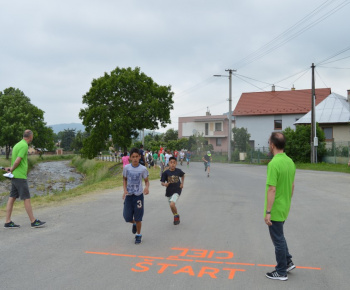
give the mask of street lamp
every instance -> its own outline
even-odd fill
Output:
[[[214,75],[214,77],[228,77],[229,79],[229,118],[229,122],[228,131],[229,129],[228,136],[229,137],[228,144],[228,162],[231,162],[231,150],[232,132],[232,72],[236,72],[236,70],[230,69],[228,69],[224,70],[229,72],[229,75]]]

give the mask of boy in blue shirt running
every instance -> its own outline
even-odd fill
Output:
[[[131,163],[125,166],[123,170],[123,181],[124,195],[123,193],[124,205],[123,216],[126,222],[129,222],[133,224],[132,229],[132,233],[135,234],[135,244],[140,244],[142,241],[141,228],[142,224],[142,220],[144,212],[144,193],[145,195],[149,194],[149,183],[148,176],[149,174],[147,168],[139,163],[141,156],[139,151],[136,147],[130,150],[130,159]],[[143,190],[142,182],[143,178],[145,182],[145,187]]]

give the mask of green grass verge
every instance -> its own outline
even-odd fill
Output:
[[[346,164],[340,164],[320,163],[312,163],[314,164],[308,163],[296,163],[296,168],[298,169],[307,170],[324,171],[337,172],[350,173],[350,167]]]
[[[31,199],[32,206],[37,207],[54,205],[66,200],[72,199],[76,197],[93,193],[122,186],[123,185],[122,172],[122,164],[117,164],[112,162],[108,162],[84,159],[75,156],[72,160],[72,165],[76,167],[77,170],[85,176],[83,184],[73,189],[65,191],[57,192],[53,194],[41,196],[33,196]],[[159,168],[155,169],[151,168],[149,171],[149,179],[152,180],[159,179]],[[22,202],[16,202],[14,208],[14,212],[20,210],[24,210]],[[5,216],[5,205],[0,208],[0,217]]]

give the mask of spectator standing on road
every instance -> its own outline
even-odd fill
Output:
[[[130,158],[131,164],[126,165],[123,170],[123,184],[124,192],[123,196],[124,202],[123,216],[126,222],[132,223],[132,233],[135,234],[135,244],[140,244],[142,241],[141,229],[142,225],[142,220],[144,212],[144,193],[146,196],[149,192],[149,183],[148,176],[149,174],[147,168],[139,163],[141,156],[137,148],[133,148],[130,152]],[[143,178],[145,182],[145,189],[143,189],[142,182]]]
[[[175,157],[170,157],[169,164],[169,169],[165,171],[162,175],[161,180],[161,185],[166,187],[166,194],[165,194],[168,199],[169,204],[172,212],[174,216],[174,220],[173,224],[177,226],[180,222],[180,217],[177,210],[176,206],[176,202],[177,202],[181,194],[184,183],[184,173],[181,169],[177,168],[176,169],[177,161]]]
[[[191,152],[189,151],[187,151],[186,154],[187,167],[189,168],[190,161],[191,157]]]
[[[210,151],[207,151],[207,154],[201,159],[204,161],[205,171],[208,171],[207,177],[209,177],[210,171],[210,167],[212,159]]]
[[[182,165],[185,154],[183,150],[181,150],[179,156],[180,154],[180,163],[182,167]]]
[[[33,228],[41,227],[46,223],[34,218],[30,198],[30,194],[27,180],[28,164],[27,155],[28,157],[28,144],[32,142],[33,138],[33,132],[30,130],[25,130],[23,135],[23,139],[19,142],[13,147],[11,163],[11,167],[5,168],[5,170],[13,174],[13,178],[11,180],[12,185],[6,209],[6,220],[3,228],[10,229],[15,229],[20,227],[20,226],[11,221],[11,217],[14,203],[19,196],[21,200],[24,200],[24,206],[30,220],[32,229]]]
[[[156,150],[153,155],[154,169],[157,167],[158,154]]]
[[[141,144],[139,151],[140,155],[140,159],[139,163],[144,166],[146,165],[145,162],[145,153],[143,149],[143,145]]]
[[[121,159],[122,159],[123,167],[124,168],[127,164],[131,163],[129,161],[129,157],[127,153],[127,150],[126,152],[125,150],[124,155]]]
[[[174,153],[174,157],[175,157],[177,161],[178,159],[178,154],[179,154],[177,150],[175,149]]]
[[[275,255],[277,264],[274,271],[265,274],[267,278],[278,280],[288,280],[287,273],[295,268],[295,266],[292,261],[292,257],[289,252],[286,240],[284,236],[284,224],[289,214],[291,202],[294,190],[294,181],[296,168],[294,162],[284,153],[285,141],[285,136],[279,132],[273,132],[270,137],[269,142],[269,148],[274,157],[269,163],[267,169],[267,179],[266,181],[264,215],[265,222],[268,226],[270,235],[275,248]]]
[[[170,157],[172,157],[173,156],[168,148],[166,155],[165,153],[165,166],[167,169]]]
[[[161,178],[163,171],[164,173],[165,163],[165,159],[164,150],[160,152],[160,157],[159,155],[160,163],[160,178]]]

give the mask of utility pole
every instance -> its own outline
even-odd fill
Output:
[[[229,79],[229,110],[228,123],[229,121],[228,128],[229,132],[228,133],[228,162],[231,162],[231,150],[232,132],[232,73],[235,72],[236,72],[236,70],[230,69],[226,69],[225,71],[229,72],[229,75],[213,75],[216,77],[228,77]]]
[[[228,144],[228,162],[231,162],[231,157],[232,153],[231,151],[232,133],[232,72],[237,70],[228,69],[224,70],[229,72],[229,121],[228,119],[229,123],[228,125],[229,129],[228,139],[229,137]]]
[[[315,66],[313,62],[311,67],[312,69],[312,86],[311,113],[311,143],[310,141],[311,147],[311,163],[315,163],[317,162],[316,152],[316,147],[318,144],[316,134],[315,114],[315,81],[314,72]]]

